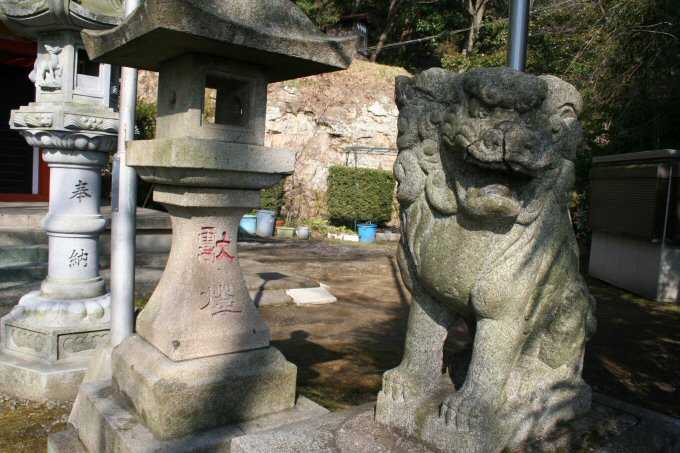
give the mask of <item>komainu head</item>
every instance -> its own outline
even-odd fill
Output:
[[[449,215],[457,212],[498,222],[530,223],[541,209],[543,196],[539,191],[565,192],[572,182],[572,164],[581,140],[581,129],[577,120],[582,108],[582,99],[574,87],[556,77],[527,75],[508,68],[487,68],[456,75],[436,68],[412,78],[399,78],[397,88],[397,101],[401,109],[398,144],[402,152],[394,170],[400,183],[399,200],[406,205],[416,200],[424,187],[428,203],[441,214]]]

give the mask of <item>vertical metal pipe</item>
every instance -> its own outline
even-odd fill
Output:
[[[111,268],[111,344],[114,348],[134,332],[135,256],[137,184],[135,170],[125,165],[126,142],[134,139],[136,97],[138,73],[136,69],[123,67],[121,75],[120,104],[120,122],[118,142],[118,150],[114,158],[112,197]],[[125,0],[125,13],[128,17],[140,4],[140,0]]]
[[[509,35],[507,59],[507,66],[516,70],[524,72],[526,66],[527,46],[530,0],[512,0],[511,7],[509,25]]]

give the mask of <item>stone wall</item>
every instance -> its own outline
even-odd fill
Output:
[[[286,189],[287,217],[296,219],[325,217],[328,168],[333,165],[354,165],[354,156],[345,154],[346,148],[353,145],[380,148],[396,148],[398,110],[394,101],[394,76],[408,74],[403,69],[356,60],[348,70],[273,84],[269,85],[265,145],[296,150],[295,174],[287,180]],[[141,71],[139,81],[139,97],[147,102],[156,102],[157,74]],[[392,170],[395,155],[362,155],[357,164],[362,167]]]

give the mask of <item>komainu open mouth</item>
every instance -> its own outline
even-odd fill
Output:
[[[518,216],[527,197],[527,192],[534,179],[528,172],[518,172],[504,161],[486,162],[480,160],[467,153],[453,166],[457,167],[454,171],[459,175],[456,179],[456,189],[464,207],[471,213],[478,216],[488,216],[512,219]]]

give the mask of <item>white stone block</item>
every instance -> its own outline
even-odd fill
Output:
[[[317,287],[315,288],[307,288],[291,289],[286,292],[293,300],[296,305],[305,305],[326,304],[336,302],[337,298],[330,293],[325,287]]]

